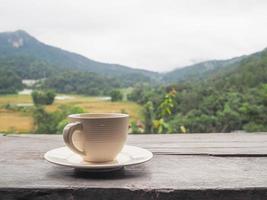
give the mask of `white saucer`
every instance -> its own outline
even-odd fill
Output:
[[[82,157],[74,153],[66,147],[57,148],[49,151],[44,155],[44,158],[48,161],[55,164],[63,166],[71,167],[76,169],[80,169],[94,171],[110,171],[122,168],[122,167],[127,166],[143,163],[150,160],[153,156],[153,154],[149,151],[140,147],[125,145],[123,149],[119,154],[115,160],[110,162],[100,163],[87,162],[83,161]]]

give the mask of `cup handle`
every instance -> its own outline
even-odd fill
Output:
[[[81,131],[82,129],[82,124],[79,122],[72,122],[74,123],[70,123],[65,126],[63,132],[63,138],[66,145],[74,152],[81,155],[85,155],[85,152],[81,151],[76,147],[75,146],[73,142],[73,138],[72,137],[74,132],[77,130]]]

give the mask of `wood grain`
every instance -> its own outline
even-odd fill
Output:
[[[150,162],[140,165],[128,167],[122,170],[111,173],[86,173],[69,168],[52,165],[43,159],[44,152],[64,145],[60,135],[18,135],[0,136],[0,167],[1,171],[0,182],[0,199],[184,199],[212,200],[221,199],[233,199],[237,200],[258,199],[267,199],[267,160],[266,156],[267,142],[267,134],[262,132],[257,134],[200,134],[184,135],[180,134],[170,135],[133,135],[129,137],[128,143],[149,149],[153,151],[154,157]]]

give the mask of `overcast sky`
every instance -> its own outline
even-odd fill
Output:
[[[23,29],[40,40],[51,45],[79,53],[97,61],[122,64],[137,68],[142,68],[157,71],[167,71],[175,68],[210,59],[224,59],[255,52],[267,47],[267,0],[262,0],[0,0],[0,31],[11,31],[19,29]]]

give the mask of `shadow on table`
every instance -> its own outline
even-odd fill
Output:
[[[93,171],[79,170],[62,167],[53,167],[56,169],[54,169],[47,174],[49,176],[55,178],[61,178],[65,177],[83,179],[91,179],[110,180],[127,179],[132,178],[136,178],[148,174],[148,170],[146,166],[145,165],[139,166],[134,166],[123,168],[118,169],[113,171],[108,171],[104,172],[100,171]]]

